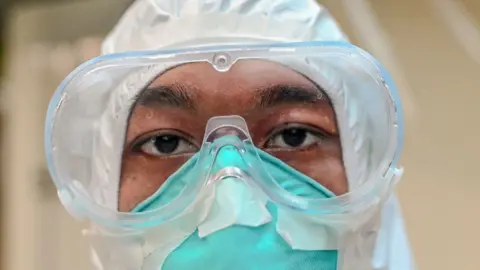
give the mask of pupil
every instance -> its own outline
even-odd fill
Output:
[[[306,139],[307,133],[305,129],[287,129],[289,130],[285,130],[282,134],[282,137],[284,141],[288,146],[293,147],[297,147],[302,145]]]
[[[154,144],[157,149],[160,153],[169,154],[173,153],[177,148],[179,144],[179,139],[177,136],[169,135],[165,135],[163,136],[158,136],[155,140]]]

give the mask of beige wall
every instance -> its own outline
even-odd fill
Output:
[[[2,105],[6,113],[5,134],[2,143],[2,179],[1,188],[4,201],[4,218],[3,253],[0,270],[77,270],[91,269],[88,256],[87,243],[80,233],[85,224],[77,222],[70,217],[59,203],[53,186],[46,172],[44,157],[43,136],[44,121],[47,104],[51,95],[64,76],[94,52],[80,50],[81,46],[75,41],[85,37],[101,35],[109,29],[125,6],[125,0],[95,0],[55,6],[24,7],[11,11],[11,27],[8,42],[9,60]]]
[[[478,171],[480,159],[480,108],[479,104],[480,62],[476,62],[474,56],[468,54],[461,42],[446,24],[445,16],[441,14],[435,6],[439,4],[440,0],[425,1],[413,0],[396,1],[374,0],[372,6],[389,39],[403,74],[407,78],[410,92],[402,94],[415,104],[407,104],[406,109],[412,109],[411,118],[407,119],[406,144],[402,160],[406,169],[403,181],[398,188],[411,240],[419,268],[429,270],[473,270],[480,269],[480,257],[477,253],[480,240],[480,177]],[[480,16],[480,6],[477,0],[463,2],[474,19],[473,23],[478,25]],[[352,29],[339,3],[332,3],[333,11],[348,29]],[[468,32],[468,36],[463,38],[473,43],[477,41],[474,34]],[[462,8],[462,1],[451,1],[455,4],[449,7]],[[476,49],[480,53],[480,43],[475,43]],[[459,11],[450,9],[448,16]],[[356,0],[348,0],[344,2],[359,2]],[[354,34],[361,43],[366,43]],[[480,27],[475,34],[480,35]]]
[[[405,151],[402,159],[406,169],[404,180],[398,187],[411,240],[419,268],[425,270],[480,270],[480,258],[477,254],[477,246],[480,241],[480,178],[476,169],[480,160],[480,108],[479,104],[480,62],[475,62],[475,55],[467,53],[458,33],[453,33],[446,23],[448,15],[439,11],[437,4],[445,0],[373,0],[368,2],[357,0],[325,0],[326,4],[351,36],[353,41],[364,46],[383,60],[399,83],[401,94],[405,101],[407,120],[407,133]],[[55,32],[50,31],[42,35],[37,24],[49,15],[44,11],[28,10],[13,18],[13,32],[10,45],[12,52],[9,83],[6,87],[7,131],[3,143],[4,152],[2,158],[4,169],[1,186],[6,200],[4,249],[6,253],[2,265],[4,270],[41,270],[88,269],[86,262],[86,244],[77,233],[82,226],[69,217],[51,194],[44,197],[38,188],[44,167],[43,154],[43,117],[46,103],[56,79],[47,82],[37,71],[43,69],[33,59],[41,60],[41,49],[30,46]],[[463,3],[478,24],[480,17],[480,6],[476,0],[452,1],[454,3]],[[360,17],[369,9],[363,3],[370,3],[372,9],[379,16],[375,19]],[[372,22],[371,28],[357,28],[356,19],[366,22]],[[370,30],[377,30],[380,24],[385,36],[372,35]],[[463,39],[475,44],[475,35],[468,31],[468,36]],[[91,11],[96,9],[83,7],[75,10]],[[110,9],[105,8],[102,15],[108,13]]]

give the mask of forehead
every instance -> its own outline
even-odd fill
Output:
[[[251,90],[268,87],[274,85],[294,85],[300,87],[311,88],[315,87],[314,83],[299,73],[289,68],[277,63],[263,60],[240,60],[233,65],[231,69],[225,72],[220,72],[214,69],[210,63],[192,63],[179,66],[171,69],[162,74],[151,83],[150,87],[154,87],[179,83],[185,84],[190,88],[194,88],[195,90],[208,89],[210,93],[214,94],[219,93],[216,91],[229,92],[236,90]]]

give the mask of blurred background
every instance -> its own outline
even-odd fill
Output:
[[[320,2],[329,8],[356,45],[366,48],[385,64],[397,82],[405,107],[407,132],[403,163],[406,169],[398,190],[416,260],[420,270],[479,270],[480,218],[480,178],[478,173],[480,146],[480,108],[478,98],[480,98],[480,0],[326,0]],[[100,42],[132,0],[0,0],[0,138],[1,142],[0,183],[0,270],[79,270],[90,269],[87,245],[80,232],[85,225],[74,221],[65,211],[59,202],[45,166],[43,144],[44,117],[50,96],[62,79],[80,63],[99,54]]]

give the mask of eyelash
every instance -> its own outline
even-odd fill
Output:
[[[281,127],[273,130],[274,131],[269,132],[268,139],[265,143],[265,148],[273,150],[281,150],[285,149],[296,150],[303,150],[308,148],[313,145],[317,145],[323,143],[328,137],[327,133],[317,128],[312,127],[308,125],[298,124],[286,124]],[[320,141],[317,143],[312,143],[306,146],[300,147],[284,147],[282,148],[268,147],[269,142],[276,138],[276,137],[284,135],[284,132],[294,129],[301,130],[309,135],[317,137]]]
[[[281,127],[275,129],[267,135],[268,140],[262,144],[263,148],[270,150],[303,150],[315,145],[322,144],[324,140],[328,138],[326,134],[320,130],[307,125],[297,124],[286,124]],[[162,131],[164,132],[152,135],[140,140],[134,144],[133,149],[134,152],[147,154],[147,155],[164,157],[184,155],[185,154],[191,154],[198,151],[198,147],[183,135],[179,134],[179,132],[171,131]],[[285,140],[285,132],[294,130],[299,131],[304,135],[300,142],[303,144],[307,141],[313,141],[305,146],[290,146]],[[170,153],[152,153],[156,151],[159,152],[155,145],[158,139],[163,137],[172,137],[169,139],[174,139],[174,150]],[[174,153],[180,146],[189,148],[178,153]],[[153,149],[148,150],[144,149],[149,146]],[[277,147],[273,145],[277,143]]]
[[[169,130],[168,131],[164,131],[155,133],[149,133],[152,135],[145,135],[136,140],[136,141],[131,148],[133,152],[137,153],[141,153],[149,155],[158,156],[172,156],[179,155],[181,154],[176,154],[156,155],[145,153],[145,150],[143,149],[147,144],[151,143],[155,143],[155,140],[162,137],[169,136],[177,138],[180,142],[179,143],[183,142],[188,144],[191,148],[196,148],[198,151],[198,147],[195,144],[191,142],[193,140],[187,139],[188,136],[183,135],[181,132]],[[180,153],[183,154],[185,153]]]

